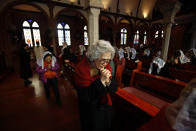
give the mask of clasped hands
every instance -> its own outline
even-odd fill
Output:
[[[103,85],[105,86],[109,86],[111,81],[110,78],[112,74],[111,73],[108,69],[101,68],[100,71],[101,74],[100,79]]]

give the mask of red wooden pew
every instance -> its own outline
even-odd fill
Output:
[[[184,69],[180,69],[170,68],[169,70],[172,77],[176,78],[177,79],[185,82],[189,82],[191,80],[196,77],[196,70],[194,71]]]
[[[130,103],[126,106],[134,105],[138,110],[142,111],[151,116],[155,116],[159,111],[165,104],[168,104],[176,99],[179,95],[181,91],[184,87],[186,83],[180,81],[176,81],[166,78],[158,76],[152,75],[142,72],[141,72],[137,69],[133,71],[131,82],[131,87],[120,88],[116,93],[116,97],[117,97],[123,101]]]

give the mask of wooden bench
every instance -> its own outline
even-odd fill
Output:
[[[183,69],[179,69],[171,68],[168,70],[170,71],[170,75],[173,77],[177,79],[185,82],[189,82],[191,80],[196,77],[196,69],[195,72],[193,71]]]
[[[158,76],[148,74],[143,72],[139,72],[137,68],[136,70],[133,71],[133,73],[131,81],[131,87],[120,88],[116,93],[116,96],[120,99],[125,101],[129,103],[127,106],[133,105],[139,110],[144,112],[150,116],[155,116],[164,105],[168,104],[178,98],[179,94],[186,84],[186,83],[180,81],[176,81]]]
[[[178,81],[166,78],[159,76],[149,74],[147,73],[137,71],[139,70],[134,70],[132,80],[130,84],[131,86],[141,90],[149,93],[155,96],[168,101],[173,101],[177,99],[178,98],[181,91],[187,83],[180,81]]]
[[[122,83],[123,67],[121,64],[118,64],[116,68],[116,70],[115,79],[118,84],[119,89],[120,88],[123,88],[124,86]],[[134,68],[138,68],[136,69],[141,70],[142,66],[142,62],[140,62],[142,61],[138,62],[136,67]]]

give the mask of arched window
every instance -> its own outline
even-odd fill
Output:
[[[121,45],[125,45],[127,41],[127,31],[124,27],[122,30],[121,28]]]
[[[70,28],[69,25],[64,23],[65,22],[60,22],[62,23],[58,23],[57,28],[58,38],[59,46],[62,46],[64,44],[62,43],[66,41],[68,45],[71,45]]]
[[[144,33],[144,39],[143,43],[146,44],[147,43],[147,39],[146,30]]]
[[[87,26],[84,26],[84,45],[88,45],[88,37],[87,30]]]
[[[134,38],[134,44],[138,44],[139,42],[139,31],[137,30],[135,35]]]
[[[163,39],[164,32],[162,29],[161,36]]]
[[[40,46],[41,46],[41,42],[40,31],[38,23],[36,21],[28,20],[26,21],[24,21],[23,24],[23,32],[26,44],[27,44],[32,47],[35,46],[39,45]]]
[[[155,38],[158,38],[159,34],[159,31],[156,31],[155,36]]]

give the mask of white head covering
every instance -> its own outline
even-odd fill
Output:
[[[37,61],[37,65],[41,66],[43,70],[44,68],[44,59],[45,55],[50,54],[52,55],[52,67],[54,67],[56,62],[56,58],[53,56],[51,52],[47,51],[46,50],[43,54],[42,58],[39,58]]]
[[[128,46],[126,47],[125,48],[125,49],[127,53],[127,58],[130,59],[130,52],[131,48]]]
[[[130,51],[132,54],[131,59],[135,59],[137,53],[135,49],[133,48],[131,48]]]
[[[80,55],[83,55],[83,52],[87,50],[86,49],[84,45],[79,45],[80,53]]]
[[[158,51],[157,53],[157,57],[161,57],[161,51]]]
[[[165,65],[165,61],[162,59],[158,57],[155,57],[151,63],[150,66],[149,70],[149,74],[153,73],[152,72],[153,67],[153,63],[157,65],[158,65],[157,71],[158,75],[159,73],[164,66]]]
[[[193,89],[192,93],[186,98],[183,105],[176,118],[174,125],[172,126],[173,128],[174,129],[178,131],[196,131],[196,89]]]
[[[182,50],[179,50],[181,54],[180,59],[180,63],[183,64],[190,62],[190,58],[189,60],[184,54]]]
[[[145,55],[149,56],[150,54],[150,49],[148,48],[144,50],[144,55]]]
[[[124,51],[121,47],[118,52],[119,54],[119,59],[124,58]]]
[[[143,48],[143,44],[140,44],[140,48]]]

